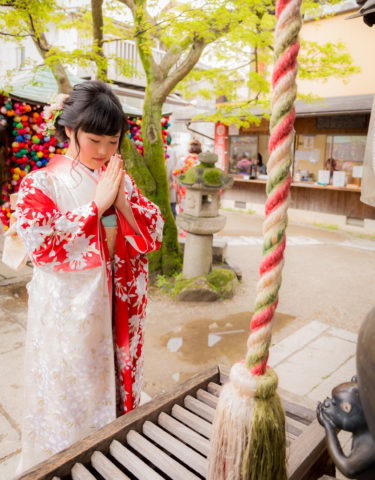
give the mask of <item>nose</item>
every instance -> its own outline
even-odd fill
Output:
[[[101,142],[98,146],[98,152],[101,157],[105,157],[107,152],[106,146],[102,143]]]

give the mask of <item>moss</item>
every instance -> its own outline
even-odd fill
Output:
[[[162,103],[156,99],[147,86],[144,107],[144,114],[142,124],[142,134],[144,145],[144,164],[147,168],[155,184],[155,189],[147,197],[153,202],[158,205],[165,220],[162,245],[159,251],[148,254],[149,262],[149,269],[150,273],[157,272],[169,276],[182,270],[182,257],[178,241],[177,228],[172,213],[169,201],[169,189],[165,165],[164,150],[164,145],[161,132],[161,123]]]
[[[180,179],[181,183],[188,185],[192,185],[197,183],[201,183],[207,186],[220,187],[224,185],[224,174],[222,170],[215,167],[211,165],[206,165],[202,163],[194,167],[189,168],[185,173],[180,175]]]
[[[203,174],[203,178],[204,184],[212,186],[220,186],[223,184],[222,179],[222,171],[219,169],[214,167],[212,168],[208,168],[204,170]]]
[[[140,190],[146,197],[150,197],[156,190],[156,183],[145,163],[144,159],[127,136],[125,136],[121,146],[121,154],[124,161],[126,170],[131,176]]]
[[[202,278],[198,276],[199,277],[193,277],[189,279],[181,278],[176,281],[172,292],[171,293],[171,297],[176,297],[183,289],[187,288],[192,289],[196,289],[200,288],[201,284],[200,279]]]
[[[212,168],[213,166],[212,164],[204,162],[200,162],[200,164],[199,165],[205,168]]]
[[[205,276],[198,276],[187,279],[180,274],[175,275],[174,278],[167,278],[167,276],[157,276],[157,286],[164,292],[169,294],[172,298],[176,298],[183,290],[199,290],[199,289],[215,291],[220,299],[232,298],[238,283],[236,275],[232,270],[221,268],[217,268]]]
[[[220,297],[224,299],[233,297],[235,289],[238,283],[236,275],[232,270],[221,268],[216,268],[206,276],[207,281],[214,289],[218,291]]]
[[[203,170],[203,169],[200,168],[196,166],[197,167],[192,167],[188,169],[185,173],[186,174],[181,174],[180,178],[183,183],[191,185],[197,182],[198,179]]]

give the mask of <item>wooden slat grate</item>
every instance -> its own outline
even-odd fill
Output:
[[[125,424],[125,429],[120,427],[108,436],[109,442],[105,443],[105,439],[95,443],[95,448],[89,447],[85,450],[77,448],[72,455],[73,460],[66,461],[67,468],[60,462],[60,466],[54,470],[50,468],[50,475],[27,476],[25,480],[123,480],[131,479],[146,480],[170,479],[175,480],[203,480],[206,476],[208,467],[209,441],[215,411],[223,382],[227,381],[227,374],[220,369],[213,371],[197,375],[197,382],[189,381],[189,387],[170,395],[176,400],[171,403],[165,395],[160,402],[155,400],[156,410],[151,409],[152,402],[146,407],[140,407],[148,414],[142,415],[140,410],[132,412],[116,422]],[[289,480],[308,480],[305,474],[326,451],[324,445],[324,435],[315,418],[315,414],[310,405],[298,400],[304,400],[285,392],[280,393],[286,412],[286,436]],[[136,419],[128,422],[128,418]]]

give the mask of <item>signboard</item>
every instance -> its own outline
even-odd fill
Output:
[[[367,116],[362,114],[357,115],[347,115],[325,116],[318,116],[316,119],[316,129],[362,129],[366,128],[367,122]]]
[[[225,164],[226,144],[227,130],[227,126],[219,122],[215,125],[215,142],[214,151],[218,156],[218,161],[216,165],[220,169],[225,170]]]
[[[239,128],[234,124],[230,124],[228,128],[228,134],[231,136],[238,136],[239,134]]]
[[[346,183],[346,172],[340,171],[335,171],[334,170],[333,175],[332,185],[338,187],[345,187]]]
[[[319,170],[318,173],[318,184],[323,185],[329,185],[330,181],[330,170]]]

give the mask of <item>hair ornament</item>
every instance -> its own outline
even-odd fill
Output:
[[[49,105],[47,105],[44,107],[42,115],[45,121],[45,126],[47,130],[51,131],[55,130],[55,125],[57,118],[61,115],[66,99],[70,96],[67,94],[59,93],[53,97]]]

